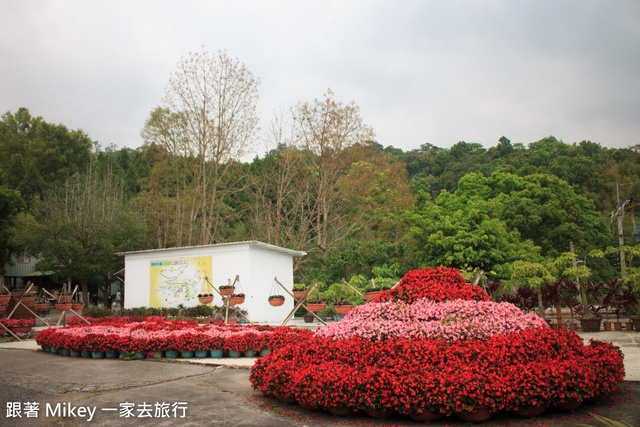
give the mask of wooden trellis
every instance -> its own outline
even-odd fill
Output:
[[[205,275],[204,279],[210,288],[218,294],[222,298],[225,309],[225,316],[224,318],[225,324],[228,324],[229,308],[235,310],[237,314],[243,317],[249,324],[253,323],[234,305],[230,304],[230,302],[236,283],[240,283],[239,275],[236,275],[229,294],[225,296],[214,286],[212,284],[209,279]]]
[[[306,306],[305,302],[308,298],[312,292],[318,285],[316,280],[313,281],[310,286],[305,293],[300,299],[296,299],[294,295],[283,285],[279,281],[275,276],[274,280],[278,285],[296,301],[296,305],[283,322],[281,326],[283,326],[287,324],[295,314],[296,311],[301,307],[303,307],[310,313],[319,321],[324,325],[327,323],[320,318]]]
[[[52,327],[47,321],[29,308],[22,300],[25,295],[29,292],[34,285],[32,282],[28,282],[28,287],[17,300],[17,301],[13,309],[10,313],[6,318],[10,320],[19,306],[23,307],[49,327]],[[23,341],[12,332],[5,324],[0,323],[7,332],[19,341]],[[1,282],[1,287],[11,294],[8,288]],[[45,292],[47,291],[43,289]]]

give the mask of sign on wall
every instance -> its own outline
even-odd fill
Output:
[[[203,291],[210,294],[211,291],[205,283],[204,277],[208,277],[211,281],[212,273],[212,263],[211,256],[150,261],[150,307],[176,307],[180,304],[191,306],[197,304],[198,300],[197,295]]]

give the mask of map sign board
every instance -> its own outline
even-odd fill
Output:
[[[181,304],[185,306],[197,305],[198,301],[197,295],[203,291],[210,293],[211,291],[205,283],[205,276],[211,280],[212,274],[212,259],[211,256],[195,257],[165,260],[150,260],[150,307],[176,307]]]

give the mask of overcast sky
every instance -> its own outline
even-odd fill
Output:
[[[112,144],[134,148],[142,145],[140,131],[150,111],[161,102],[168,79],[180,57],[203,48],[211,52],[226,50],[229,56],[240,59],[261,81],[259,109],[262,129],[268,128],[274,111],[321,97],[330,87],[339,101],[356,102],[366,123],[373,127],[380,144],[412,150],[427,142],[445,148],[463,140],[494,147],[501,136],[527,144],[551,135],[568,143],[590,140],[608,147],[629,147],[640,142],[640,0],[605,0],[385,1],[366,0],[280,1],[202,1],[0,0],[0,114],[23,107],[53,123],[62,123],[72,129],[81,129],[104,147]],[[255,153],[263,155],[265,146],[258,146]]]

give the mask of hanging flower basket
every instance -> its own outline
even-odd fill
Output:
[[[72,296],[70,295],[61,295],[57,298],[59,304],[60,303],[71,303],[72,299]]]
[[[15,292],[11,292],[11,296],[15,298],[18,298],[22,296],[23,292],[21,291],[13,291]]]
[[[59,303],[55,304],[55,306],[58,311],[62,311],[62,312],[70,310],[72,308],[72,304],[70,303]]]
[[[35,305],[35,309],[38,311],[43,312],[49,310],[50,306],[48,303],[36,303]]]
[[[30,307],[32,307],[35,305],[36,297],[37,296],[30,296],[28,297],[24,297],[21,299],[22,303]]]
[[[233,294],[230,299],[230,303],[231,305],[235,305],[242,304],[245,300],[245,295],[243,294]]]
[[[365,292],[363,295],[366,301],[373,301],[378,295],[381,291],[371,291],[369,292]]]
[[[347,314],[353,307],[353,305],[349,304],[336,304],[335,307],[336,312],[341,315]]]
[[[326,302],[321,302],[317,303],[311,303],[307,304],[307,308],[311,311],[315,313],[322,311],[325,307],[326,306]]]
[[[202,304],[208,304],[212,303],[214,298],[212,294],[202,294],[198,295],[199,302]]]
[[[219,289],[220,294],[223,296],[227,296],[233,293],[233,287],[221,286]]]
[[[303,298],[306,292],[307,291],[298,291],[294,290],[293,292],[294,298],[298,300]]]
[[[4,294],[0,295],[0,305],[7,305],[11,298],[11,295],[7,294]]]
[[[272,295],[274,296],[269,296],[268,301],[270,305],[276,307],[284,305],[285,299],[283,296],[279,295]]]
[[[84,304],[82,303],[72,303],[72,305],[71,309],[75,311],[78,311],[83,309],[84,308]]]

